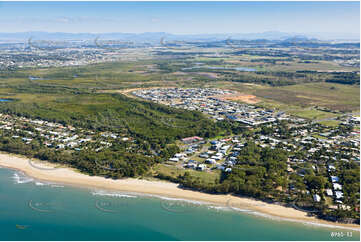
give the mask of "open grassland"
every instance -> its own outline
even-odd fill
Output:
[[[324,121],[320,121],[319,123],[325,126],[333,127],[337,127],[341,122],[336,120],[328,120]]]
[[[335,117],[338,115],[328,112],[327,112],[311,109],[300,109],[296,110],[292,110],[287,112],[293,115],[302,118],[307,118],[305,119],[315,120],[331,118]]]
[[[220,179],[220,171],[205,172],[188,169],[184,169],[177,167],[173,165],[160,164],[156,164],[158,165],[154,166],[152,172],[155,174],[160,174],[174,178],[176,178],[181,175],[182,176],[185,172],[189,172],[192,177],[199,178],[203,183],[214,184],[218,183]]]
[[[359,116],[360,100],[360,86],[356,85],[347,85],[328,83],[311,83],[276,87],[265,85],[246,83],[240,83],[220,81],[217,82],[207,83],[206,87],[221,88],[235,90],[246,95],[253,95],[260,100],[256,105],[267,108],[285,111],[289,114],[308,119],[323,121],[325,125],[330,126],[336,125],[338,122],[334,120],[322,120],[336,117],[339,115],[329,111],[351,112]],[[327,108],[324,110],[320,110],[323,108]]]
[[[349,112],[359,109],[360,97],[360,86],[336,84],[325,83],[310,83],[306,84],[302,84],[279,87],[262,88],[255,90],[253,94],[266,100],[269,99],[283,104],[294,105],[302,107],[315,106],[319,106],[329,108],[333,110],[337,110]]]
[[[347,111],[345,112],[359,111],[360,95],[360,86],[356,85],[346,85],[330,83],[312,83],[275,87],[266,85],[242,83],[226,82],[215,82],[209,83],[208,87],[222,88],[235,90],[241,93],[254,95],[263,101],[262,103],[258,103],[257,105],[262,105],[271,108],[290,110],[315,106],[324,107],[334,110]]]
[[[252,55],[242,54],[244,55],[234,55],[227,57],[223,57],[224,63],[237,65],[239,66],[256,68],[257,70],[264,71],[281,71],[292,72],[305,70],[312,71],[358,71],[358,67],[349,67],[341,66],[336,63],[332,61],[319,60],[315,60],[305,61],[297,58],[281,57],[262,56]],[[202,61],[202,59],[200,58],[197,60]]]
[[[239,91],[242,95],[253,95],[261,101],[257,105],[284,110],[293,110],[293,114],[308,118],[325,118],[330,117],[322,111],[303,111],[299,109],[317,106],[345,112],[359,111],[360,94],[358,85],[348,85],[320,82],[282,86],[272,86],[259,83],[247,83],[223,79],[224,74],[217,75],[217,78],[208,75],[216,75],[216,70],[209,70],[200,74],[199,70],[192,72],[185,72],[179,71],[180,67],[195,65],[188,61],[177,60],[173,61],[156,60],[142,60],[144,61],[103,63],[78,67],[41,68],[33,69],[26,69],[5,73],[0,73],[0,97],[11,97],[16,99],[31,100],[30,96],[26,98],[26,94],[40,94],[37,98],[42,99],[50,97],[39,97],[44,93],[53,93],[52,100],[63,93],[74,92],[113,92],[126,89],[160,87],[209,87],[230,89]],[[213,66],[218,66],[228,60],[236,66],[237,58],[233,56],[228,59],[198,58],[197,60]],[[252,72],[243,72],[249,79],[256,78],[256,74]],[[243,59],[254,60],[261,57],[243,55]],[[258,78],[261,78],[263,74],[258,74]],[[276,78],[274,75],[267,78]]]
[[[167,78],[164,74],[159,72],[153,62],[145,61],[140,61],[138,62],[124,62],[106,63],[94,64],[78,67],[64,67],[48,68],[26,69],[12,72],[2,73],[0,75],[0,86],[12,86],[28,84],[63,86],[74,88],[101,89],[127,88],[144,85],[152,85],[147,82],[156,82],[164,80]]]

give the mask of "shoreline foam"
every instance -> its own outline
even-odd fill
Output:
[[[4,153],[0,153],[0,166],[21,171],[32,178],[40,180],[36,182],[52,182],[89,188],[102,189],[109,191],[116,191],[142,194],[170,200],[187,201],[206,203],[213,205],[220,205],[223,207],[250,213],[259,216],[267,217],[275,219],[333,228],[360,231],[360,226],[353,224],[346,224],[331,222],[307,216],[307,213],[296,210],[296,209],[279,205],[266,203],[261,201],[250,198],[246,198],[229,195],[220,195],[203,193],[179,188],[177,184],[168,182],[142,180],[131,178],[123,179],[119,180],[107,179],[103,177],[86,175],[69,168],[61,168],[46,170],[40,170],[28,163],[29,159],[19,155]],[[229,201],[232,201],[232,207],[229,207]],[[51,167],[51,163],[45,165]],[[42,167],[45,162],[41,162]]]

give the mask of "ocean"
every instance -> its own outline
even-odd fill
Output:
[[[276,219],[246,210],[238,210],[190,201],[160,197],[87,188],[80,188],[38,181],[26,176],[20,172],[0,167],[0,240],[107,240],[223,240],[345,240],[360,240],[360,232],[345,229],[333,228]]]

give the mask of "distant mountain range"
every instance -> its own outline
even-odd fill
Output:
[[[71,40],[92,41],[96,38],[107,40],[123,40],[139,42],[158,42],[162,38],[168,40],[199,41],[220,41],[228,39],[247,40],[255,40],[259,39],[274,40],[285,40],[306,41],[327,40],[350,41],[359,41],[359,35],[355,34],[314,33],[310,34],[306,34],[288,33],[276,31],[271,31],[259,33],[243,33],[221,34],[174,34],[162,32],[134,33],[75,33],[53,32],[35,32],[0,33],[0,41],[26,41],[30,38],[37,40]]]

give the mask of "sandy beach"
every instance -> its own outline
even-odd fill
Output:
[[[28,158],[17,155],[4,153],[0,153],[0,166],[19,170],[30,176],[39,180],[47,181],[77,186],[114,190],[125,192],[132,192],[144,194],[149,194],[167,197],[205,202],[217,205],[226,206],[254,211],[273,217],[306,223],[318,224],[326,226],[332,226],[342,228],[346,228],[360,231],[360,226],[352,224],[344,224],[329,222],[312,217],[308,217],[306,213],[295,209],[274,204],[270,204],[249,198],[243,198],[230,195],[220,195],[208,194],[179,188],[177,184],[168,182],[143,180],[130,178],[118,180],[108,179],[102,177],[85,175],[73,169],[67,168],[55,168],[50,164],[32,159],[30,163]]]

